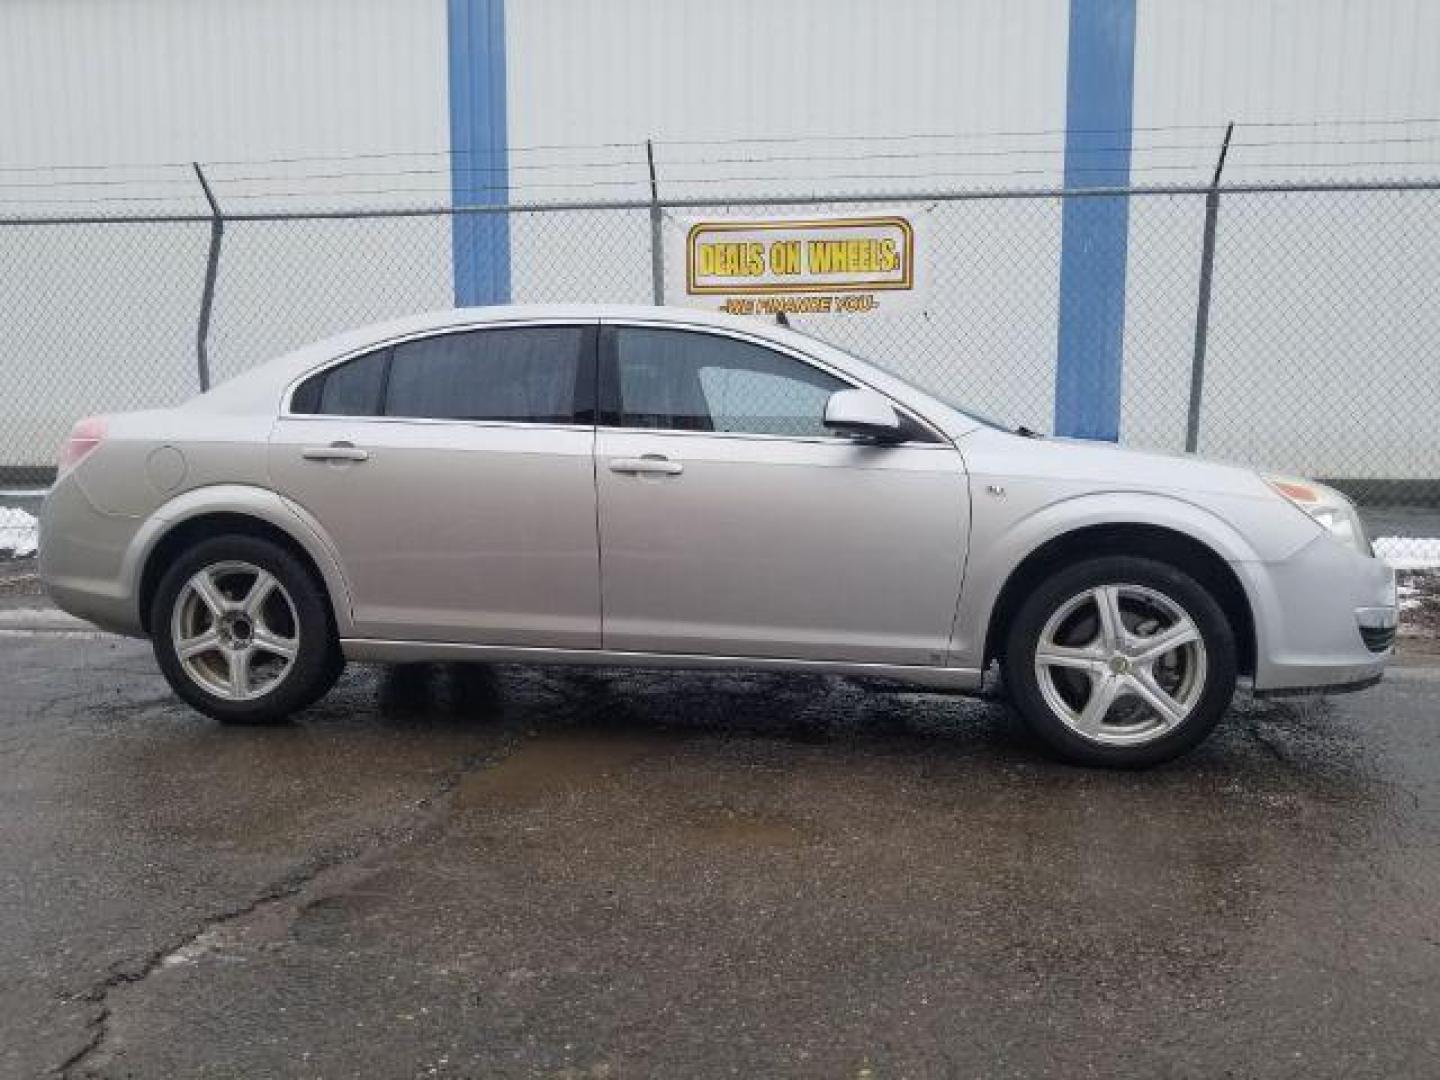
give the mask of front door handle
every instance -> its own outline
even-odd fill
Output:
[[[658,455],[648,455],[640,458],[617,458],[609,460],[609,468],[612,472],[628,474],[653,475],[680,475],[683,471],[683,464]]]
[[[302,456],[305,460],[340,462],[362,462],[368,460],[370,452],[347,442],[336,442],[327,446],[315,447],[306,447],[302,449]]]

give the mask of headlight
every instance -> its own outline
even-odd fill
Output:
[[[1363,524],[1353,503],[1342,493],[1332,488],[1306,480],[1276,476],[1264,476],[1265,481],[1280,495],[1315,521],[1339,541],[1367,556],[1373,555]]]

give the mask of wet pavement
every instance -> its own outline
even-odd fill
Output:
[[[1440,1050],[1440,669],[1413,658],[1374,692],[1307,703],[1240,704],[1211,741],[1187,759],[1144,774],[1085,771],[1044,760],[999,706],[829,679],[446,667],[351,668],[336,693],[289,728],[223,730],[170,697],[144,645],[96,634],[0,635],[0,964],[0,1076],[353,1076],[1278,1077],[1435,1075]]]

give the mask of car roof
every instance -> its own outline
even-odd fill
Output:
[[[338,354],[391,339],[429,331],[504,322],[545,320],[620,321],[632,320],[743,331],[803,350],[833,351],[834,346],[769,320],[695,308],[647,305],[595,304],[572,303],[568,304],[523,304],[465,307],[434,310],[358,327],[306,346],[296,351]]]
[[[777,323],[752,316],[740,316],[697,308],[635,304],[570,303],[566,304],[521,304],[463,307],[431,311],[359,328],[354,332],[371,336],[377,341],[398,335],[485,323],[529,320],[566,319],[605,321],[640,320],[743,330],[780,341],[792,338],[796,344],[816,340]]]

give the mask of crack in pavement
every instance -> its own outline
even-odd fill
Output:
[[[431,793],[416,801],[406,814],[410,819],[383,830],[368,841],[322,853],[303,868],[260,892],[246,903],[206,918],[197,929],[143,956],[113,963],[105,977],[63,1000],[97,1005],[96,1011],[87,1024],[88,1035],[83,1044],[50,1071],[64,1080],[88,1074],[82,1071],[107,1043],[113,1011],[109,1001],[112,991],[141,983],[161,968],[192,962],[211,951],[223,931],[277,905],[301,898],[294,906],[297,913],[336,889],[375,874],[398,849],[444,834],[453,796],[466,777],[501,763],[515,752],[526,733],[518,726],[502,729],[498,744],[486,751],[466,756],[436,786]]]

